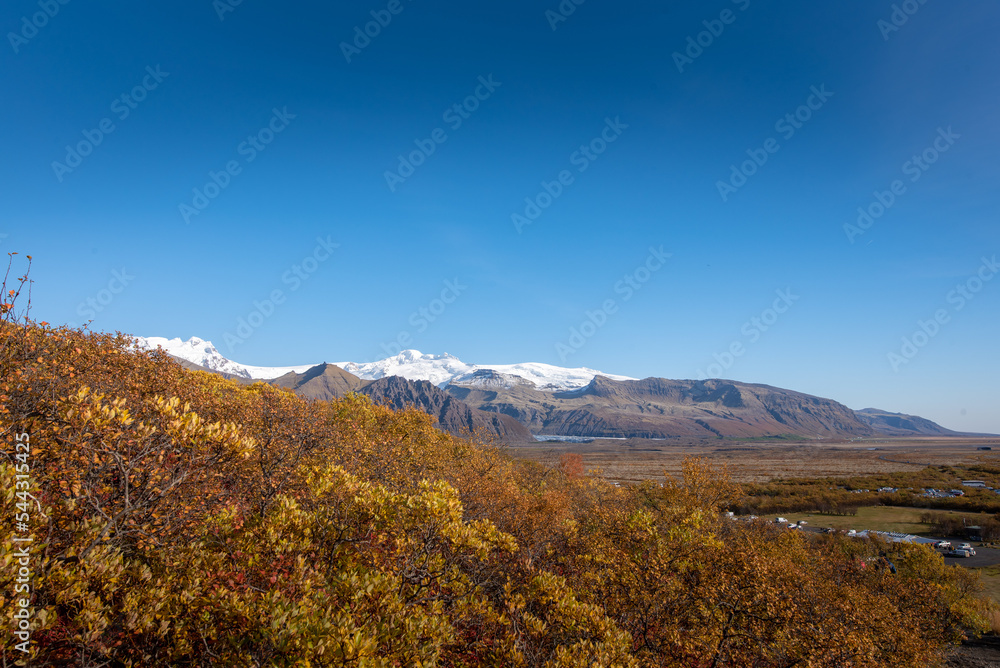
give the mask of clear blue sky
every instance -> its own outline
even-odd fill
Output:
[[[9,0],[0,11],[2,122],[0,250],[33,254],[35,318],[150,336],[207,338],[235,361],[261,365],[379,359],[402,337],[408,347],[480,363],[540,361],[642,377],[697,378],[701,374],[772,384],[837,399],[849,405],[923,414],[953,429],[999,432],[1000,280],[967,283],[998,252],[1000,6],[990,0],[905,2],[912,13],[893,16],[892,2],[793,3],[752,0],[676,3],[586,1],[564,17],[557,2],[425,3],[402,0],[278,3],[263,0],[103,3]],[[876,190],[890,206],[865,229],[845,230],[863,207],[879,214]],[[422,163],[410,172],[398,156]],[[264,304],[276,290],[282,303]]]

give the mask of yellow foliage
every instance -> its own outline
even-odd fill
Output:
[[[430,417],[416,410],[394,411],[357,395],[330,402],[310,402],[263,383],[244,385],[205,373],[187,373],[160,353],[136,352],[127,337],[93,334],[18,322],[9,315],[0,320],[0,434],[30,433],[32,655],[25,657],[4,638],[6,664],[29,659],[39,665],[453,667],[489,666],[541,668],[683,666],[928,666],[966,630],[985,629],[991,613],[979,597],[979,581],[926,548],[823,537],[816,540],[761,524],[732,523],[721,513],[741,498],[740,488],[702,462],[689,461],[680,480],[618,488],[581,474],[579,463],[567,460],[554,470],[512,459],[494,444],[435,431]],[[9,527],[28,502],[16,495],[17,464],[10,441],[0,468],[2,520]],[[17,548],[8,538],[0,547],[0,603],[10,629]]]

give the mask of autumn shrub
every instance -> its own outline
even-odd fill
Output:
[[[943,647],[993,622],[976,577],[923,547],[802,535],[763,523],[734,522],[721,511],[743,502],[746,494],[722,472],[690,460],[678,480],[617,487],[584,474],[575,459],[553,468],[511,458],[495,443],[458,438],[433,428],[431,417],[416,410],[394,411],[357,395],[329,402],[308,401],[264,383],[242,384],[203,372],[187,372],[162,353],[137,351],[130,337],[59,328],[32,321],[16,307],[17,289],[0,313],[0,430],[5,456],[0,462],[0,520],[9,528],[20,514],[30,515],[30,592],[15,593],[19,544],[6,537],[0,549],[0,604],[7,629],[14,629],[14,597],[30,596],[31,638],[26,655],[11,632],[4,633],[3,665],[76,666],[600,667],[934,666]],[[30,456],[17,459],[14,434],[30,436]]]

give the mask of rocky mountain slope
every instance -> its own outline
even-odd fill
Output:
[[[370,396],[376,403],[386,404],[398,410],[412,405],[435,417],[436,426],[457,435],[481,433],[511,444],[529,443],[534,440],[529,430],[511,416],[476,409],[425,381],[411,381],[398,376],[391,376],[372,381],[363,380],[334,365],[324,363],[311,368],[302,373],[290,372],[272,380],[256,380],[202,366],[171,355],[184,369],[211,372],[242,383],[265,382],[290,390],[305,398],[322,401],[342,397],[350,391]]]
[[[482,432],[509,443],[522,443],[532,441],[532,436],[526,427],[510,416],[474,409],[464,402],[446,393],[427,381],[413,381],[397,376],[390,376],[371,381],[363,380],[334,365],[324,363],[301,373],[291,372],[269,382],[277,386],[289,389],[306,398],[317,400],[327,400],[341,397],[351,391],[369,396],[377,403],[385,404],[397,409],[414,406],[430,414],[440,428],[458,435],[476,432]]]
[[[368,383],[332,364],[323,363],[307,370],[303,373],[290,372],[275,379],[270,382],[276,386],[292,390],[301,396],[316,400],[326,400],[342,397],[349,392],[359,391]]]
[[[428,381],[413,381],[395,376],[368,382],[360,391],[377,402],[399,409],[409,406],[415,406],[431,414],[441,428],[456,434],[484,431],[510,443],[531,442],[533,438],[527,427],[512,417],[493,411],[478,410],[436,387]]]
[[[869,436],[876,433],[872,427],[858,419],[853,410],[834,401],[778,388],[719,380],[692,381],[651,378],[635,381],[615,381],[598,375],[585,387],[575,391],[544,393],[523,386],[511,388],[484,388],[454,383],[445,388],[453,395],[482,410],[495,410],[518,419],[535,433],[587,437],[663,438],[680,437],[720,438],[727,437],[760,437],[792,434],[809,437]]]

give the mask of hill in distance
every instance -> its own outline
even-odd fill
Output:
[[[913,436],[917,435],[928,436],[955,437],[988,437],[994,435],[951,431],[932,421],[918,416],[896,413],[870,408],[855,411],[860,419],[882,434],[894,436]]]

